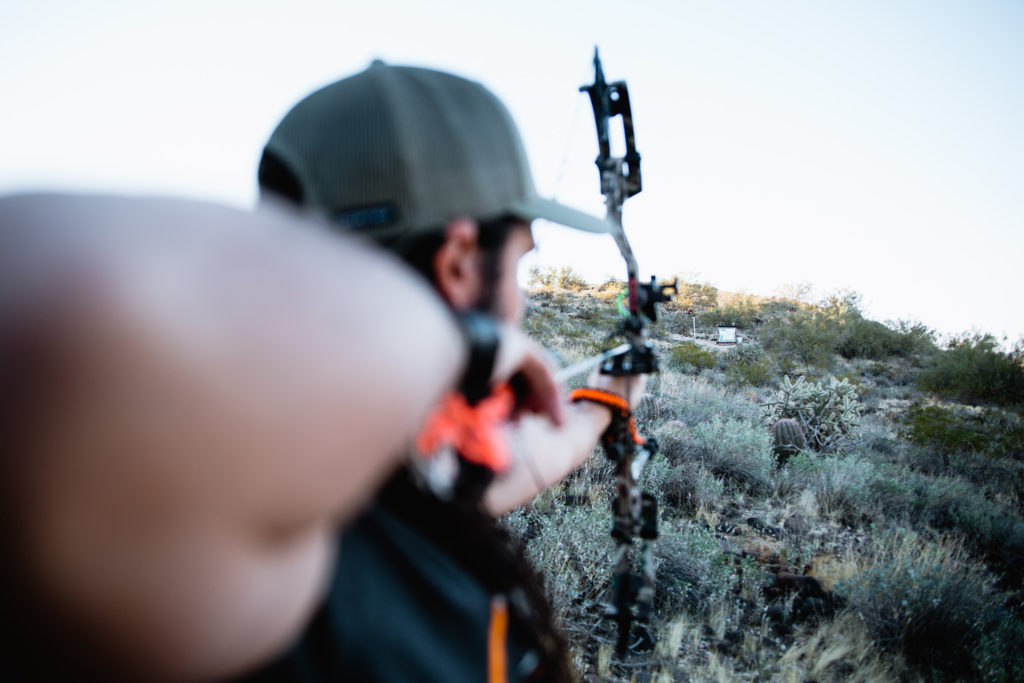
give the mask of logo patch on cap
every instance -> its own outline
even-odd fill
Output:
[[[352,229],[357,230],[390,226],[396,223],[398,219],[398,212],[395,206],[390,204],[385,204],[337,211],[332,216],[332,220]]]

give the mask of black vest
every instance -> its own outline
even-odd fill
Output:
[[[247,681],[293,681],[307,683],[319,681],[395,681],[451,683],[529,680],[539,661],[536,653],[524,644],[531,642],[512,608],[506,632],[496,612],[508,599],[489,573],[485,549],[467,545],[467,535],[450,526],[458,518],[449,505],[418,489],[403,471],[388,484],[373,505],[342,533],[329,593],[298,641],[276,661],[243,679]],[[505,676],[495,676],[495,665]]]

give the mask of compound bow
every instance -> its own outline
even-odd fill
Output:
[[[622,207],[625,200],[641,191],[640,156],[636,149],[628,91],[624,81],[606,83],[598,53],[594,51],[595,80],[593,84],[581,86],[580,91],[588,93],[593,107],[599,146],[596,162],[609,220],[614,226],[612,234],[627,265],[628,303],[618,330],[628,343],[600,356],[601,373],[628,377],[657,372],[658,365],[653,346],[647,339],[647,324],[656,321],[655,304],[670,300],[677,284],[660,286],[652,275],[650,282],[639,283],[637,262],[622,226]],[[653,495],[640,490],[637,481],[650,457],[657,452],[656,440],[642,438],[637,434],[629,404],[619,404],[616,418],[601,439],[605,453],[615,465],[617,495],[613,504],[614,520],[611,534],[616,544],[612,602],[607,612],[618,624],[617,652],[621,657],[630,646],[640,649],[654,646],[650,628],[655,582],[652,542],[657,536],[657,502]],[[626,153],[621,157],[611,156],[609,123],[616,116],[622,117]],[[636,537],[640,537],[639,574],[631,571],[630,550]],[[637,640],[630,640],[634,622],[637,627]]]

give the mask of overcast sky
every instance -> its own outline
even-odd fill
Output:
[[[786,285],[809,282],[819,294],[845,287],[862,293],[869,315],[878,319],[915,319],[946,333],[976,329],[1017,340],[1024,329],[1024,1],[678,1],[358,2],[149,2],[9,0],[0,9],[0,192],[49,189],[188,195],[249,207],[255,200],[255,170],[262,145],[281,116],[310,90],[366,67],[373,58],[449,70],[482,81],[503,99],[519,123],[542,194],[600,213],[592,114],[578,86],[592,81],[592,50],[599,45],[608,79],[628,81],[643,164],[644,191],[626,203],[624,221],[643,274],[680,275],[731,290],[770,295]],[[535,263],[573,266],[590,280],[622,275],[624,269],[612,240],[538,224]]]

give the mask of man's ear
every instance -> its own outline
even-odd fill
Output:
[[[478,241],[478,226],[474,220],[467,218],[461,218],[450,221],[445,228],[445,241],[435,253],[433,261],[436,284],[443,298],[456,310],[469,308],[477,302],[482,284],[481,279],[481,254]]]

